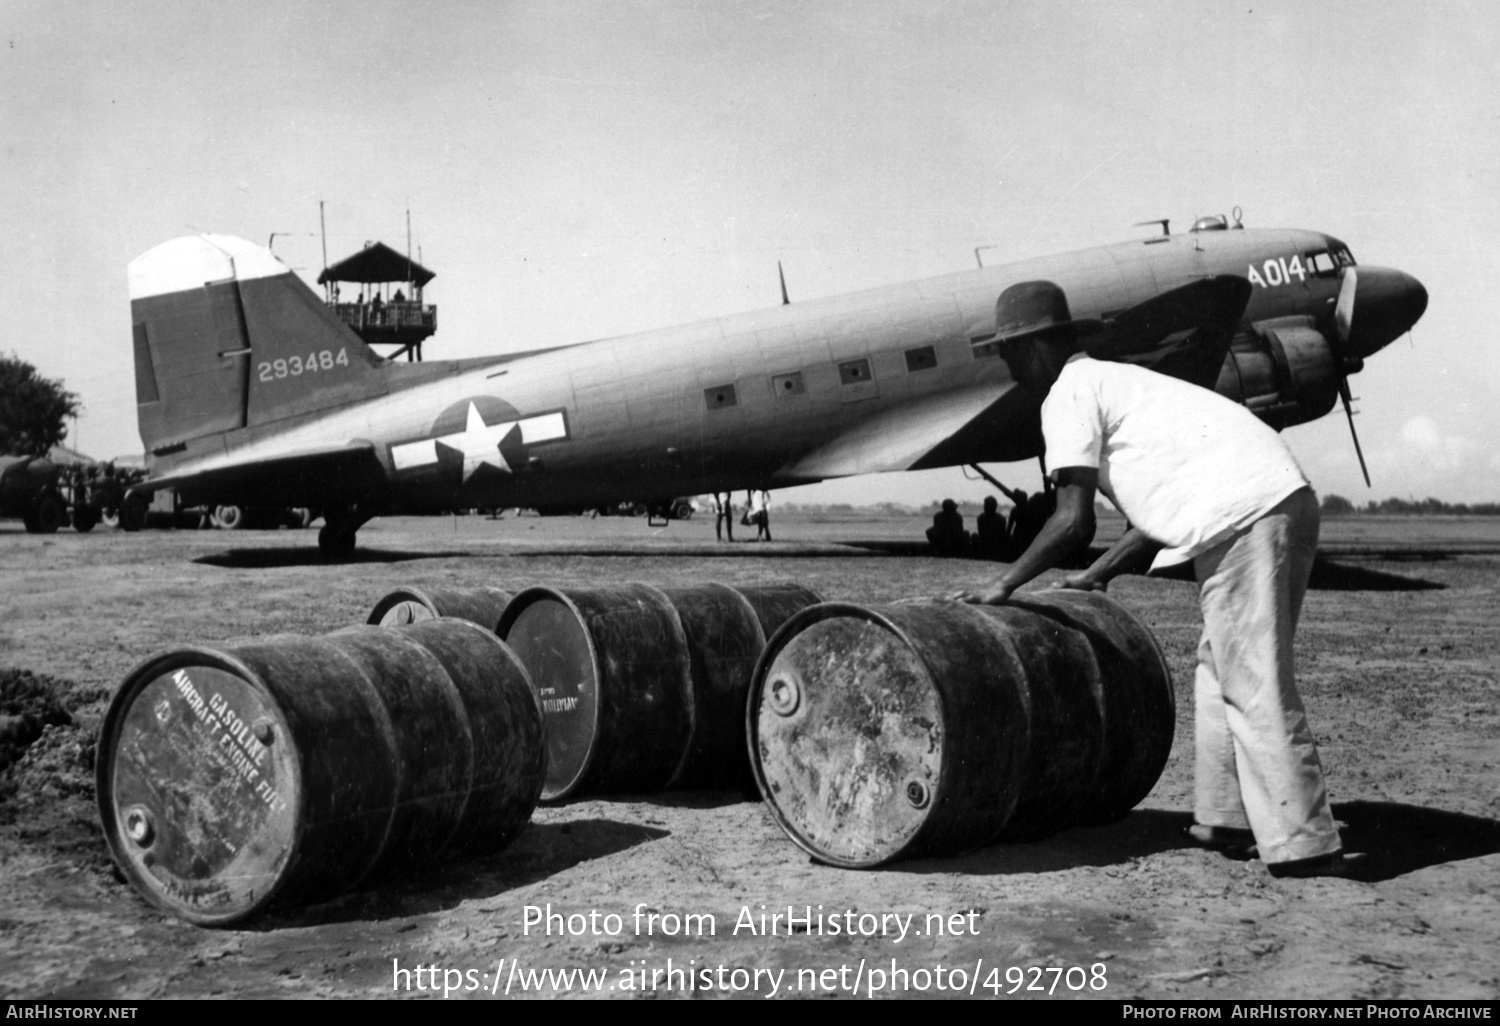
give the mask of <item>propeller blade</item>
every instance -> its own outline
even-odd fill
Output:
[[[1335,322],[1341,351],[1337,354],[1342,361],[1342,347],[1348,342],[1354,311],[1355,294],[1357,289],[1357,273],[1353,266],[1344,268],[1341,286],[1335,308]]]
[[[1367,487],[1372,487],[1371,481],[1354,424],[1350,392],[1346,377],[1341,377],[1339,383],[1339,392],[1349,425],[1359,464]]]
[[[1354,424],[1351,396],[1348,381],[1349,366],[1343,355],[1350,336],[1357,285],[1357,273],[1354,265],[1343,269],[1341,284],[1335,307],[1334,316],[1337,337],[1333,354],[1337,367],[1339,393],[1346,415],[1363,476],[1367,487],[1371,487],[1371,481]]]

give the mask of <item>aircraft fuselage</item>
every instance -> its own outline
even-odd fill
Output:
[[[1296,316],[1329,334],[1343,265],[1352,261],[1342,243],[1321,233],[1295,230],[1217,230],[1162,236],[979,269],[582,344],[505,362],[374,366],[366,398],[189,439],[151,464],[154,474],[188,475],[339,445],[369,446],[381,472],[366,478],[364,501],[393,510],[426,511],[475,506],[584,507],[624,498],[645,500],[734,488],[787,486],[850,474],[1030,458],[1039,452],[1034,400],[1017,389],[998,347],[974,342],[994,333],[997,295],[1019,282],[1047,281],[1061,288],[1074,317],[1102,319],[1205,276],[1238,275],[1253,286],[1239,329]],[[1403,333],[1421,285],[1399,272],[1360,267],[1360,286],[1385,296],[1383,308],[1362,298],[1355,321],[1361,358]],[[306,386],[284,361],[263,359],[259,341],[249,346],[249,375],[263,407],[276,409],[275,389]],[[298,362],[318,373],[347,364],[358,341],[351,335],[320,343]],[[276,497],[305,505],[336,502],[350,485],[333,475],[321,495],[317,482],[301,481],[299,494]]]

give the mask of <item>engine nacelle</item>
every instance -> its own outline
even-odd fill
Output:
[[[1325,416],[1337,402],[1340,377],[1338,363],[1329,339],[1316,328],[1311,317],[1288,317],[1253,324],[1249,333],[1235,341],[1220,372],[1215,391],[1244,405],[1277,430]]]

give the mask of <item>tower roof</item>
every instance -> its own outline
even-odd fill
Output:
[[[320,284],[334,281],[368,283],[397,282],[411,282],[423,287],[436,275],[408,257],[377,241],[358,252],[324,269],[316,281]]]

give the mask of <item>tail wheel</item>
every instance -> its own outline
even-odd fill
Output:
[[[147,519],[148,509],[147,499],[139,493],[132,492],[126,495],[120,506],[119,515],[119,527],[127,532],[136,532],[145,527]]]

